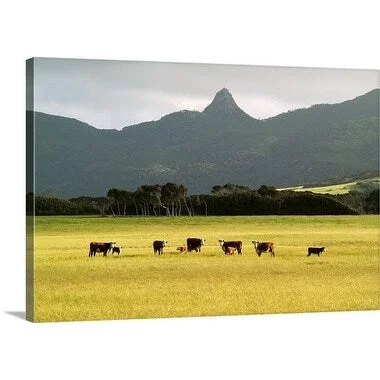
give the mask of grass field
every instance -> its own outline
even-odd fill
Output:
[[[35,321],[58,321],[224,315],[351,310],[371,310],[379,308],[379,216],[336,216],[260,217],[179,217],[175,218],[133,217],[125,218],[79,217],[37,217],[35,244]],[[99,254],[94,258],[88,258],[89,241],[114,241],[124,249],[120,257],[103,257]],[[201,237],[207,240],[201,253],[180,254],[175,250],[177,245],[184,245],[187,237]],[[217,242],[221,239],[243,240],[243,255],[225,256]],[[253,249],[252,240],[272,240],[275,244],[276,257],[272,258],[266,252],[259,258]],[[151,242],[164,239],[169,242],[162,256],[154,256]],[[321,256],[306,257],[308,246],[327,246],[327,251]]]
[[[338,184],[332,185],[321,186],[309,187],[304,187],[303,185],[285,188],[277,189],[280,190],[307,191],[310,191],[314,193],[335,195],[340,194],[345,194],[355,189],[356,185],[360,182],[365,183],[369,183],[380,184],[380,177],[374,177],[365,180],[355,181]]]

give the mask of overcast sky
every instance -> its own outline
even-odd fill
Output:
[[[379,86],[379,72],[375,70],[366,70],[303,68],[210,64],[196,64],[93,60],[36,58],[34,70],[34,109],[41,112],[75,118],[98,128],[113,128],[118,129],[141,122],[160,119],[164,115],[184,109],[202,111],[212,100],[216,92],[225,87],[229,89],[237,104],[247,113],[256,118],[263,119],[289,110],[321,103],[335,103],[350,99],[363,94]]]

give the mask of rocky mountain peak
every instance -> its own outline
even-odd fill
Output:
[[[213,115],[217,114],[221,115],[225,114],[244,113],[245,115],[245,112],[239,108],[228,89],[224,88],[217,92],[212,102],[204,109],[203,113],[210,115]]]

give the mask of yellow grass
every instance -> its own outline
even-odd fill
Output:
[[[76,217],[36,217],[35,260],[35,321],[59,321],[221,315],[379,309],[378,216],[270,217],[122,218]],[[91,240],[104,241],[116,241],[123,249],[122,257],[88,257],[88,247]],[[175,250],[177,245],[184,245],[187,237],[203,237],[207,241],[201,253],[181,254]],[[243,241],[243,256],[225,256],[217,242],[220,238]],[[267,252],[259,258],[253,249],[252,240],[270,240],[275,243],[276,257],[272,259]],[[152,241],[156,239],[166,239],[169,244],[161,257],[153,255]],[[308,246],[327,246],[327,251],[320,257],[306,257]]]
[[[291,190],[299,192],[300,191],[310,191],[314,193],[335,195],[340,194],[345,194],[354,189],[355,185],[360,182],[364,181],[355,181],[339,184],[326,186],[306,187],[302,186],[297,186],[285,188],[277,189],[280,190]],[[374,182],[379,182],[379,177],[375,177],[366,180],[363,182]]]

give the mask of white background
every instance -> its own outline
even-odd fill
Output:
[[[375,1],[345,2],[333,1],[267,1],[263,2],[241,1],[139,1],[137,5],[131,1],[82,2],[76,1],[35,1],[14,1],[2,6],[0,17],[1,49],[1,183],[1,217],[2,247],[0,267],[0,351],[0,377],[4,379],[23,378],[40,379],[119,379],[202,379],[241,378],[278,379],[367,379],[378,378],[379,316],[379,312],[321,313],[312,314],[127,321],[32,324],[17,316],[24,310],[25,266],[24,252],[25,140],[25,60],[32,56],[167,61],[380,69],[378,22],[379,9]]]

